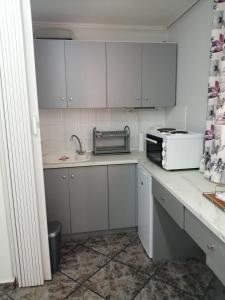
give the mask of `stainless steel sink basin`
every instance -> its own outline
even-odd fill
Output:
[[[78,154],[73,152],[65,152],[63,153],[58,153],[44,154],[43,157],[43,163],[46,164],[61,164],[74,163],[78,163],[87,161],[91,159],[91,157],[90,153],[85,153],[81,155]]]

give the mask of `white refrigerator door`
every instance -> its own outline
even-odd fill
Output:
[[[152,241],[153,221],[153,211],[152,188],[152,180],[151,176],[142,166],[138,166],[138,234],[142,244],[149,257],[152,257]]]

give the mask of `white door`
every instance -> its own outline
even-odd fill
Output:
[[[9,230],[10,252],[12,257],[13,275],[17,280],[20,287],[42,285],[44,281],[51,279],[46,211],[44,189],[39,122],[34,57],[33,39],[30,0],[1,0],[0,5],[0,26],[1,30],[0,39],[0,67],[1,71],[0,86],[0,111],[1,135],[1,171],[4,170],[3,184],[6,212]]]
[[[151,175],[141,166],[138,166],[138,234],[142,244],[146,251],[149,257],[152,257],[152,241],[153,221],[153,209],[152,186],[152,179]]]

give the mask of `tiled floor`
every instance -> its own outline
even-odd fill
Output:
[[[94,237],[84,240],[68,240],[63,243],[62,252],[61,271],[55,274],[52,281],[48,282],[43,286],[34,288],[19,288],[13,289],[7,286],[0,286],[0,300],[7,300],[13,299],[46,300],[52,299],[57,300],[65,299],[72,300],[98,300],[102,299],[111,300],[127,300],[131,299],[140,300],[195,300],[199,299],[210,300],[225,300],[225,289],[219,281],[201,260],[193,259],[176,261],[172,263],[162,263],[154,264],[146,255],[135,232],[129,233],[120,233]]]

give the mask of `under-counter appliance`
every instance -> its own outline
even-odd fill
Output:
[[[175,128],[159,128],[161,129],[151,130],[147,133],[145,137],[146,143],[146,152],[147,156],[150,160],[166,170],[191,169],[199,168],[201,158],[203,151],[203,141],[204,137],[203,134],[192,132],[176,130]]]
[[[152,184],[152,177],[150,173],[146,171],[144,167],[139,164],[137,168],[138,180],[138,234],[142,244],[148,256],[152,258],[153,252],[153,207]]]
[[[107,154],[117,154],[130,153],[130,129],[128,125],[126,125],[123,130],[109,131],[98,131],[95,126],[95,128],[93,128],[93,153],[94,155]]]

